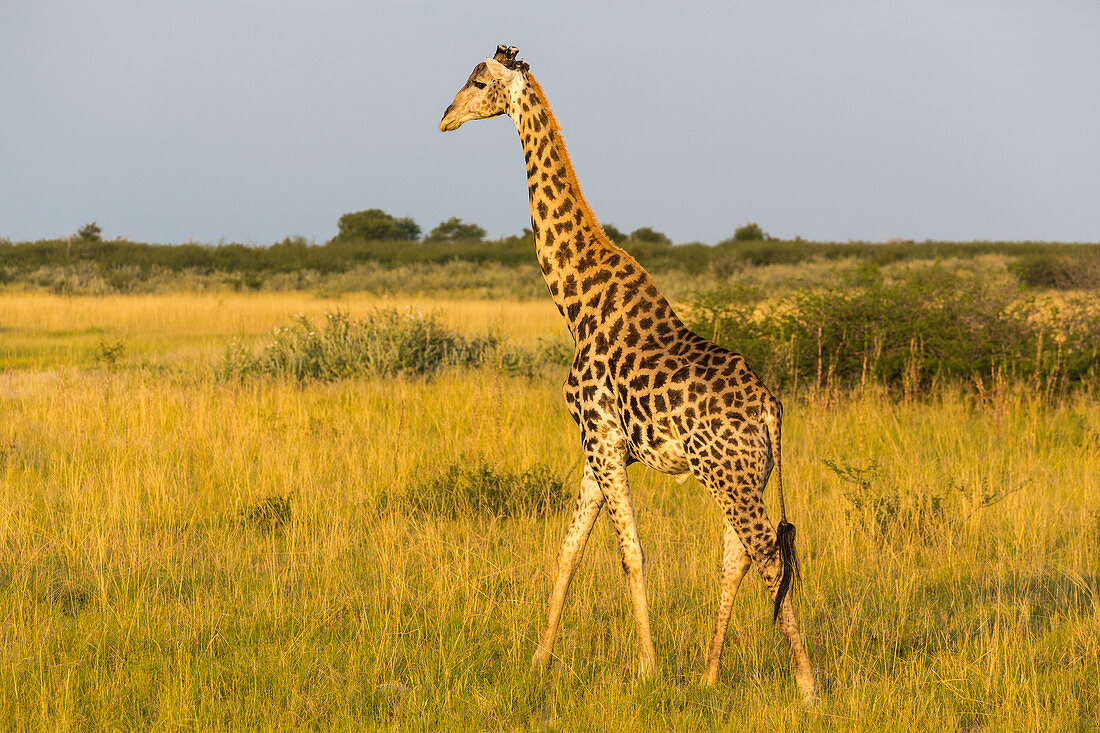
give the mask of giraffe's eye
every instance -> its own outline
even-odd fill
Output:
[[[478,81],[474,80],[476,81],[472,81],[472,83],[476,88],[480,89],[484,89],[487,85],[483,82]]]

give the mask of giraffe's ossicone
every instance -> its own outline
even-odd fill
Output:
[[[565,596],[596,518],[605,503],[615,528],[632,597],[643,674],[655,672],[656,662],[649,624],[644,561],[625,470],[635,460],[664,473],[694,475],[713,497],[721,512],[724,529],[719,609],[703,682],[715,684],[734,595],[749,566],[754,562],[773,598],[775,614],[788,643],[795,680],[805,703],[816,701],[815,683],[787,592],[794,572],[793,526],[785,521],[781,476],[781,405],[741,357],[696,335],[681,321],[646,271],[626,252],[608,239],[584,198],[546,96],[525,63],[516,59],[517,48],[503,46],[476,66],[440,120],[441,131],[455,130],[467,121],[507,115],[516,123],[524,151],[536,252],[549,292],[575,340],[574,359],[563,389],[567,406],[578,425],[586,461],[574,512],[562,546],[546,626],[533,659],[536,669],[548,667]],[[763,492],[774,465],[781,520],[778,534],[765,512]]]

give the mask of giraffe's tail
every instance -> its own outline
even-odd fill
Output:
[[[768,431],[775,471],[776,484],[780,507],[780,521],[777,527],[777,536],[775,552],[778,552],[781,563],[781,572],[779,584],[774,601],[773,621],[777,619],[783,602],[793,584],[797,588],[800,584],[800,573],[795,546],[795,527],[786,518],[782,479],[781,436],[782,404],[773,398],[773,404],[767,407],[764,416],[765,424]]]

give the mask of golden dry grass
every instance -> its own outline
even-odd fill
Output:
[[[565,518],[410,517],[401,501],[411,481],[469,455],[516,468],[548,461],[575,482],[580,468],[577,436],[560,398],[560,377],[504,377],[490,370],[450,371],[430,381],[388,379],[300,385],[273,380],[221,381],[211,367],[233,337],[258,338],[293,315],[380,305],[365,295],[333,301],[285,294],[91,298],[3,295],[0,304],[0,605],[0,725],[8,729],[527,729],[598,730],[611,729],[956,730],[1089,730],[1100,717],[1100,406],[1084,395],[1048,405],[1014,384],[980,399],[960,391],[909,403],[871,392],[825,403],[787,396],[785,481],[805,574],[799,610],[824,701],[814,711],[801,710],[761,584],[750,578],[739,595],[718,690],[697,688],[716,602],[719,527],[704,491],[636,467],[630,469],[648,565],[660,677],[636,683],[632,619],[612,532],[601,518],[567,605],[555,669],[546,680],[528,674]],[[559,337],[561,326],[550,303],[439,302],[449,322],[475,333],[495,318],[518,340]],[[290,499],[290,520],[273,528],[253,521],[251,509],[270,496]],[[95,358],[100,340],[127,346],[116,366]]]
[[[0,365],[11,367],[46,367],[94,363],[101,344],[122,343],[130,357],[145,356],[160,363],[177,364],[209,360],[222,352],[234,337],[246,342],[260,341],[276,327],[287,325],[296,313],[319,320],[325,312],[343,311],[357,313],[373,308],[395,308],[439,312],[445,324],[475,333],[495,328],[517,343],[527,345],[542,337],[567,338],[563,323],[549,298],[535,301],[511,301],[405,298],[380,297],[367,294],[352,294],[324,297],[302,292],[244,294],[229,293],[114,296],[64,296],[42,293],[0,293]]]

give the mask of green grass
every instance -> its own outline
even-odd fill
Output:
[[[495,370],[445,368],[432,378],[353,378],[330,382],[216,377],[216,349],[165,373],[126,357],[111,367],[98,360],[59,369],[7,368],[0,403],[0,725],[6,729],[375,729],[742,730],[1090,730],[1100,721],[1100,408],[1092,395],[1077,393],[1049,402],[1016,383],[983,392],[952,387],[920,401],[890,397],[873,388],[862,394],[785,394],[784,471],[789,517],[797,525],[804,580],[798,610],[823,697],[817,709],[802,710],[762,585],[751,575],[737,597],[718,689],[698,688],[716,605],[720,534],[717,515],[704,490],[634,466],[630,470],[647,568],[659,677],[637,682],[632,615],[613,532],[601,517],[567,603],[555,663],[546,679],[529,673],[568,511],[416,511],[416,491],[442,492],[451,465],[475,497],[485,475],[516,479],[550,466],[568,490],[579,480],[580,458],[575,426],[561,403],[561,374],[510,376]]]

